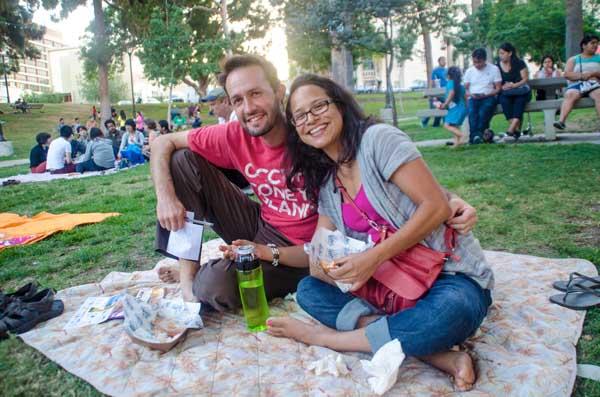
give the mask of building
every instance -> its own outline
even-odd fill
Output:
[[[51,51],[65,46],[62,42],[62,34],[57,31],[47,29],[43,38],[39,41],[31,41],[41,52],[39,59],[33,59],[27,58],[20,61],[20,68],[18,72],[7,75],[9,92],[12,102],[27,92],[40,93],[53,92],[49,55]],[[0,99],[6,103],[6,88],[4,85],[4,79],[1,79]]]

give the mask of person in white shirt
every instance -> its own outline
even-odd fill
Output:
[[[201,102],[207,102],[209,106],[210,110],[218,119],[218,124],[224,124],[228,122],[237,120],[237,117],[235,113],[227,95],[225,91],[222,87],[217,87],[208,92],[208,93],[205,97],[201,98]]]
[[[46,168],[53,174],[62,174],[75,172],[75,166],[71,157],[71,141],[73,133],[72,127],[64,124],[60,129],[60,137],[51,142],[48,150]]]
[[[208,92],[206,96],[200,99],[203,102],[207,102],[211,111],[218,119],[218,124],[225,124],[233,121],[237,121],[237,117],[235,112],[225,91],[222,87],[216,87]],[[218,168],[224,173],[228,180],[241,189],[245,194],[249,195],[253,194],[250,185],[244,176],[238,171],[234,170]]]
[[[486,62],[487,54],[485,49],[480,48],[473,51],[472,56],[473,66],[467,69],[464,78],[464,84],[469,98],[468,102],[470,131],[469,143],[474,144],[484,143],[484,131],[488,130],[489,126],[497,101],[497,95],[501,88],[502,79],[499,68],[495,65]]]

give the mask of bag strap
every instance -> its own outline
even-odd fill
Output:
[[[382,242],[386,238],[390,228],[384,225],[380,225],[369,217],[366,212],[359,208],[349,194],[339,178],[336,175],[335,185],[341,192],[346,202],[350,204],[373,229],[380,233]],[[454,254],[456,247],[457,233],[455,229],[444,225],[446,229],[444,235],[444,241],[446,246],[449,251],[444,253],[449,257],[452,258],[457,261],[460,259]],[[391,234],[395,232],[395,230],[391,230]]]

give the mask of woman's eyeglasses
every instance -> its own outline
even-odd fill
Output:
[[[291,124],[296,127],[300,127],[306,123],[308,119],[308,114],[310,113],[314,116],[320,115],[324,113],[328,110],[330,104],[336,102],[331,99],[326,99],[316,103],[306,112],[297,114],[292,116]]]

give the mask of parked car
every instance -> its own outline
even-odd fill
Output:
[[[184,99],[180,97],[176,96],[171,96],[171,101],[174,102],[184,102]]]
[[[161,102],[157,99],[153,97],[147,97],[143,102],[143,103],[150,104],[160,104]]]
[[[414,80],[409,87],[410,91],[419,91],[423,90],[427,88],[427,81],[423,80]]]
[[[124,105],[131,105],[132,103],[132,101],[130,100],[121,100],[117,102],[117,105],[121,106]]]

